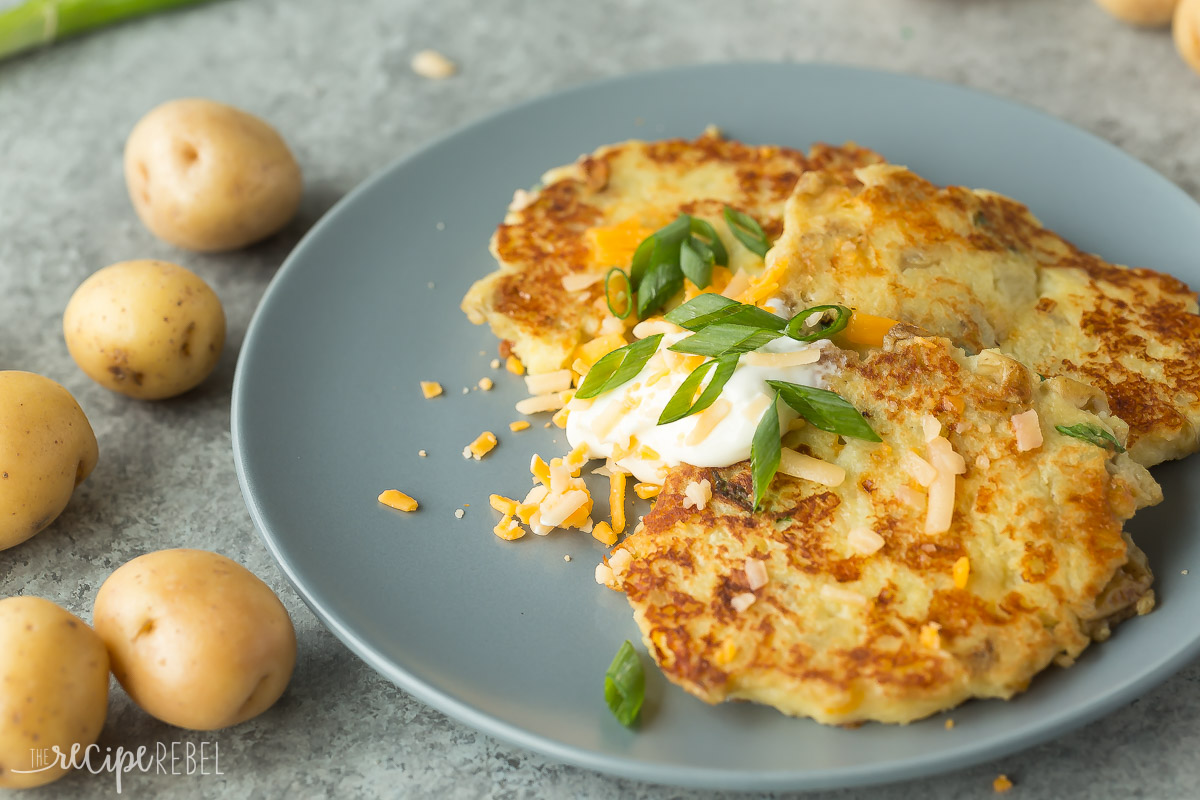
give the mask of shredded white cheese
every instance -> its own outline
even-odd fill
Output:
[[[782,473],[830,487],[838,487],[844,482],[846,475],[845,469],[837,465],[807,456],[789,448],[782,448],[780,462],[778,469]]]
[[[756,595],[750,592],[746,592],[733,596],[730,600],[730,605],[735,611],[739,613],[743,612],[756,602]]]
[[[1037,413],[1033,408],[1022,413],[1013,415],[1010,420],[1015,435],[1018,452],[1023,452],[1038,448],[1043,444],[1043,438]]]
[[[766,585],[769,579],[765,561],[759,559],[749,558],[745,562],[744,569],[749,587],[753,592]]]
[[[697,511],[702,510],[706,507],[711,497],[711,483],[706,479],[697,482],[695,481],[690,482],[685,489],[682,507],[686,509],[694,507]]]
[[[851,529],[847,535],[847,544],[854,550],[863,555],[870,555],[881,549],[885,543],[884,539],[876,532],[865,526],[859,526]]]

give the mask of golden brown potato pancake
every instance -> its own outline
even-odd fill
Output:
[[[1046,375],[1066,375],[1102,389],[1115,413],[1130,426],[1129,446],[1132,457],[1146,467],[1200,449],[1200,324],[1195,293],[1177,279],[1154,271],[1113,265],[1082,251],[1041,225],[1025,206],[998,194],[955,187],[939,188],[902,167],[876,164],[856,171],[858,182],[815,171],[804,174],[787,206],[785,231],[767,257],[769,265],[786,258],[788,278],[780,288],[784,296],[807,303],[841,303],[875,314],[909,322],[975,351],[995,346]]]
[[[762,511],[753,512],[747,463],[719,469],[682,466],[673,472],[642,528],[620,545],[633,560],[618,576],[648,647],[668,678],[708,703],[744,698],[834,725],[874,720],[905,723],[956,705],[969,698],[1009,698],[1052,662],[1068,666],[1093,640],[1105,640],[1116,621],[1153,608],[1152,576],[1143,555],[1121,527],[1137,508],[1162,498],[1148,472],[1126,455],[1057,433],[1055,425],[1093,424],[1124,438],[1125,424],[1097,409],[1098,391],[1063,377],[1046,380],[993,349],[970,358],[944,339],[912,337],[898,326],[882,348],[863,358],[844,351],[830,386],[864,413],[885,443],[843,439],[808,426],[790,434],[798,450],[844,467],[847,478],[836,488],[778,475]],[[967,468],[956,481],[955,512],[947,533],[925,534],[925,495],[907,465],[905,452],[926,455],[923,415],[933,415]],[[1036,410],[1044,442],[1034,449],[1019,451],[1011,417]],[[708,479],[713,497],[702,510],[685,506],[687,485]],[[882,548],[868,555],[855,548],[851,532],[864,526],[883,538]],[[746,559],[764,561],[768,582],[752,592]],[[753,592],[753,603],[739,612],[735,598]]]
[[[474,324],[489,323],[497,336],[507,341],[531,373],[544,372],[564,367],[578,343],[594,337],[608,312],[601,281],[576,292],[563,287],[563,277],[576,274],[603,275],[611,266],[629,267],[628,260],[639,241],[683,212],[704,218],[714,225],[730,253],[731,267],[761,272],[762,261],[732,238],[721,214],[726,203],[756,218],[772,241],[782,230],[783,207],[802,171],[821,168],[852,181],[852,169],[883,160],[877,154],[851,144],[838,147],[816,145],[808,155],[784,147],[747,145],[710,133],[693,140],[629,141],[600,148],[571,165],[545,174],[541,190],[517,193],[505,219],[492,237],[491,248],[500,269],[475,283],[461,305]],[[608,230],[607,241],[624,238],[626,247],[599,247],[589,229]]]

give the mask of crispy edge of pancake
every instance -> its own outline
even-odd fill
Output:
[[[602,284],[572,294],[563,287],[562,278],[568,274],[593,272],[607,266],[593,264],[584,235],[588,228],[622,221],[605,217],[614,174],[631,155],[643,156],[666,180],[702,165],[721,164],[733,172],[738,186],[737,195],[721,197],[695,196],[673,211],[719,217],[726,202],[756,217],[772,239],[782,231],[783,207],[799,175],[809,169],[821,169],[853,181],[853,168],[883,161],[880,155],[851,143],[836,147],[817,143],[808,155],[791,148],[749,145],[708,133],[694,140],[629,141],[600,148],[569,166],[548,171],[545,186],[534,193],[520,193],[491,240],[491,251],[500,268],[474,284],[462,301],[462,309],[474,324],[488,323],[497,337],[509,341],[530,372],[546,372],[566,365],[576,345],[595,335],[606,314]]]
[[[836,490],[780,475],[767,508],[754,513],[747,464],[721,469],[682,466],[673,471],[644,527],[620,545],[634,557],[620,578],[647,646],[669,679],[706,702],[746,698],[830,724],[912,721],[976,697],[1011,697],[1054,660],[1068,666],[1092,640],[1106,640],[1115,622],[1153,607],[1152,577],[1144,556],[1121,527],[1138,507],[1160,501],[1162,492],[1146,470],[1129,458],[1055,433],[1054,423],[1103,422],[1087,410],[1093,391],[1063,377],[1041,382],[1021,364],[992,350],[969,359],[943,339],[909,338],[902,330],[864,360],[849,354],[842,375],[830,385],[864,411],[886,441],[884,445],[846,440],[806,426],[799,450],[847,466],[847,480]],[[923,512],[897,497],[891,479],[903,474],[899,451],[923,443],[919,419],[927,413],[937,416],[969,468],[958,481],[956,521],[947,534],[924,535]],[[1014,433],[999,424],[1027,408],[1039,408],[1046,440],[1038,450],[1017,452]],[[748,554],[766,560],[771,578],[740,615],[729,605],[732,597],[751,591],[743,565]],[[848,549],[843,539],[852,525],[871,522],[887,542],[878,554],[863,556]],[[710,479],[714,499],[702,510],[682,506],[687,484]],[[838,592],[864,592],[862,612],[843,600],[815,601],[826,585]],[[821,650],[821,625],[841,625],[846,634],[835,648]],[[954,585],[953,564],[967,554],[973,570],[965,590]],[[1024,481],[1052,486],[1052,498],[1014,492]],[[922,645],[922,628],[936,623],[939,648]],[[961,415],[947,397],[963,399]]]
[[[1083,251],[1046,228],[1022,204],[993,192],[935,186],[900,166],[876,164],[855,172],[861,182],[850,185],[836,176],[806,173],[789,203],[784,234],[767,259],[787,258],[792,281],[785,288],[811,302],[845,302],[868,311],[909,321],[977,350],[996,345],[1044,374],[1069,376],[1103,389],[1114,413],[1131,425],[1130,451],[1145,466],[1200,450],[1200,324],[1195,293],[1174,277],[1147,269],[1119,266]],[[926,283],[929,264],[916,263],[931,249],[962,259],[964,268],[944,270]],[[990,288],[979,268],[995,268]],[[888,226],[897,226],[906,238],[898,243]],[[880,243],[872,235],[891,237]]]

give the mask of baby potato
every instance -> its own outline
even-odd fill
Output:
[[[281,136],[268,123],[244,111],[206,99],[178,99],[156,107],[138,122],[125,144],[124,163],[127,186],[137,214],[156,236],[181,248],[202,252],[229,251],[258,241],[280,230],[294,216],[302,196],[302,171]]]
[[[1139,26],[1154,27],[1164,26],[1170,23],[1175,7],[1179,0],[1096,0],[1097,4],[1117,18],[1125,22]]]
[[[1200,0],[1181,0],[1175,14],[1173,22],[1173,36],[1178,51],[1181,56],[1196,72],[1200,74]]]
[[[165,261],[139,260],[115,263],[96,272],[80,285],[69,301],[62,320],[67,347],[75,362],[88,376],[107,389],[141,399],[162,399],[178,395],[198,385],[212,372],[219,358],[225,339],[225,316],[217,295],[201,278],[183,267]]]
[[[58,765],[49,749],[56,746],[69,755],[73,744],[84,748],[96,742],[106,719],[109,682],[109,659],[103,642],[87,624],[52,602],[34,597],[10,597],[0,602],[0,788],[26,788],[47,784],[64,776],[67,770]],[[32,750],[47,750],[43,763],[35,763]],[[51,767],[35,772],[50,763]]]
[[[11,548],[25,541],[49,526],[65,508],[74,490],[92,471],[98,461],[98,444],[87,417],[70,393],[55,381],[32,373],[19,371],[0,371],[0,550]]]
[[[159,720],[187,729],[212,730],[233,726],[263,713],[281,696],[290,679],[296,656],[296,641],[292,623],[283,605],[265,583],[234,561],[212,552],[175,548],[143,555],[118,568],[101,586],[94,605],[94,623],[111,656],[114,675],[137,704]]]

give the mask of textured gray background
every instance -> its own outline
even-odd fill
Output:
[[[126,796],[180,798],[357,796],[695,798],[707,796],[607,778],[509,748],[427,708],[376,676],[323,629],[283,581],[252,529],[235,480],[229,437],[229,394],[237,352],[253,309],[275,269],[308,226],[360,180],[453,127],[510,104],[589,79],[670,65],[745,59],[842,61],[937,77],[1023,100],[1111,140],[1200,198],[1200,80],[1175,56],[1168,33],[1126,29],[1083,0],[709,0],[679,4],[641,0],[541,3],[506,0],[224,0],[211,5],[140,21],[0,65],[0,367],[33,370],[66,384],[87,411],[101,443],[101,463],[53,527],[25,545],[0,554],[0,596],[24,593],[50,598],[87,618],[98,585],[121,563],[146,551],[182,545],[220,550],[248,566],[277,589],[296,621],[301,651],[292,686],[276,708],[237,729],[204,735],[184,733],[149,719],[116,688],[102,744],[128,747],[164,741],[218,741],[223,777],[129,775]],[[299,217],[277,238],[242,253],[212,257],[182,253],[156,240],[138,223],[125,196],[120,157],[124,138],[138,117],[162,100],[189,95],[207,96],[246,108],[273,122],[290,142],[306,173],[306,195]],[[184,398],[157,404],[131,402],[91,384],[71,363],[61,336],[61,311],[77,283],[105,264],[139,256],[175,260],[199,272],[221,295],[229,321],[229,343],[214,377]],[[1194,664],[1147,697],[1067,737],[1012,757],[942,777],[881,788],[825,793],[813,797],[935,800],[992,796],[991,778],[1006,772],[1017,784],[1010,798],[1195,798],[1200,777],[1200,668]],[[407,69],[412,52],[436,47],[460,63],[461,75],[440,83],[418,78]],[[114,796],[112,777],[75,774],[32,797]]]

